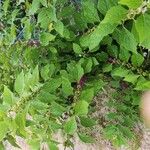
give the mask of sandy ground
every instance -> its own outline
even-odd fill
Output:
[[[146,129],[141,123],[137,123],[136,128],[135,126],[137,134],[139,134],[139,141],[138,141],[135,143],[131,142],[128,147],[123,146],[117,149],[112,146],[111,142],[103,138],[101,131],[102,131],[102,127],[99,125],[95,126],[90,132],[92,136],[96,139],[96,142],[93,144],[86,144],[81,142],[77,136],[75,136],[74,140],[73,138],[74,148],[73,150],[150,150],[150,129]],[[105,90],[99,93],[94,99],[95,103],[96,101],[96,106],[95,106],[97,111],[91,115],[94,117],[96,117],[96,118],[105,116],[108,111],[109,113],[110,109],[109,108],[105,106],[105,104],[108,100],[109,99],[108,97],[109,93],[115,92],[112,90],[114,89],[108,89],[106,92]],[[17,141],[21,148],[22,149],[21,150],[32,150],[26,143],[25,140],[19,137],[17,137]],[[59,144],[59,150],[72,150],[71,148],[67,148],[65,149],[63,145],[63,139],[61,133],[58,133],[58,134],[54,136],[56,140],[61,141],[62,144]],[[20,150],[19,148],[15,148],[12,146],[7,142],[5,142],[5,146],[6,150]],[[47,150],[48,148],[43,143],[41,150]]]

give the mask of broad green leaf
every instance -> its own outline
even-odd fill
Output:
[[[58,98],[56,95],[52,94],[51,94],[47,91],[41,91],[38,96],[37,99],[38,99],[42,102],[44,102],[48,104],[52,102],[57,100]]]
[[[5,15],[7,14],[9,5],[10,4],[10,0],[5,0],[3,4],[3,8]]]
[[[68,78],[62,76],[62,89],[64,96],[68,97],[69,95],[73,95],[73,89],[71,85],[71,83]]]
[[[8,131],[8,124],[4,121],[0,121],[0,141],[2,141],[5,137]]]
[[[150,35],[150,30],[149,26],[150,22],[150,15],[145,13],[146,14],[141,15],[134,21],[134,25],[133,26],[132,31],[138,42],[139,42],[141,46],[148,48],[150,48],[150,43],[149,45],[150,41],[149,39]]]
[[[67,109],[55,102],[52,102],[50,107],[50,111],[53,115],[57,117],[57,116],[61,116],[66,110]]]
[[[98,77],[95,77],[94,79],[87,83],[89,84],[85,85],[88,87],[86,88],[94,88],[94,95],[98,94],[101,89],[106,85],[106,83]]]
[[[55,38],[55,36],[49,33],[45,32],[44,32],[42,33],[41,33],[40,37],[40,41],[43,46],[47,46],[49,43],[49,42],[54,40]]]
[[[110,8],[117,5],[118,1],[119,0],[98,0],[98,6],[97,7],[100,12],[104,15],[105,15]]]
[[[55,23],[54,24],[54,29],[62,36],[63,36],[64,30],[64,24],[60,21],[59,20]]]
[[[50,72],[49,68],[49,64],[48,64],[42,68],[41,71],[41,76],[45,81],[49,79],[49,70]]]
[[[14,88],[17,93],[21,96],[23,94],[25,85],[24,80],[24,72],[22,71],[17,77],[15,81]]]
[[[80,121],[83,126],[86,127],[92,127],[96,125],[97,123],[95,119],[93,119],[85,117],[81,116],[83,117],[80,117]]]
[[[97,48],[95,47],[99,46],[99,44],[103,38],[109,34],[111,34],[114,30],[116,28],[116,24],[104,23],[101,22],[99,26],[91,33],[88,39],[87,48],[88,46],[91,52],[98,51],[94,49]]]
[[[84,73],[88,73],[91,72],[93,66],[93,62],[91,58],[86,58],[85,57],[84,62],[82,65],[84,69]]]
[[[40,0],[40,3],[45,7],[47,7],[47,2],[48,4],[47,0]]]
[[[130,71],[126,69],[121,67],[117,67],[119,68],[116,68],[111,72],[112,76],[125,77],[129,72]]]
[[[137,43],[135,37],[134,39],[134,35],[125,28],[121,28],[123,29],[116,29],[114,33],[113,34],[113,38],[117,41],[120,46],[121,47],[125,49],[126,50],[130,51],[134,53],[137,53]]]
[[[45,8],[47,7],[43,7],[42,10],[41,8],[39,13],[38,16],[38,23],[40,23],[41,27],[45,29],[47,29],[49,24],[53,21],[56,22],[57,20],[56,15],[55,8],[51,6],[52,7]]]
[[[131,55],[130,52],[123,47],[120,47],[119,55],[119,59],[123,61],[128,62],[130,58]]]
[[[125,5],[132,9],[135,9],[139,7],[140,5],[141,7],[141,5],[143,1],[144,0],[120,0],[119,3],[120,4]]]
[[[41,88],[45,91],[52,93],[54,93],[56,90],[57,89],[61,86],[62,82],[62,79],[60,78],[52,78],[51,80],[44,84],[43,88]]]
[[[133,54],[131,58],[131,60],[132,64],[136,67],[140,67],[143,63],[144,62],[144,58],[141,54],[137,53],[138,54]]]
[[[109,9],[105,17],[97,27],[90,35],[89,42],[86,44],[88,44],[87,47],[89,47],[90,51],[91,51],[98,46],[102,39],[109,34],[111,34],[115,29],[121,22],[121,21],[125,19],[127,14],[127,10],[122,7],[118,5],[119,6],[115,6]]]
[[[103,67],[103,72],[106,73],[104,72],[108,72],[112,71],[112,64],[105,64]]]
[[[80,101],[78,101],[75,106],[74,108],[75,112],[76,115],[81,116],[89,114],[88,113],[88,107],[89,105],[86,101],[82,100]]]
[[[136,88],[135,86],[135,90],[145,91],[146,90],[150,90],[150,81],[144,81],[142,82],[138,82]]]
[[[78,135],[81,141],[85,143],[94,143],[95,142],[94,138],[88,135],[80,133],[78,133]]]
[[[32,87],[36,86],[39,82],[39,70],[37,65],[34,70],[33,69],[32,74],[31,85]]]
[[[44,66],[41,70],[41,76],[45,81],[49,79],[49,77],[50,79],[53,74],[55,70],[55,68],[54,64],[48,64]]]
[[[77,124],[75,118],[76,117],[71,117],[71,119],[70,117],[64,125],[64,131],[68,134],[72,135],[76,132],[77,128]]]
[[[29,19],[27,19],[24,23],[24,37],[27,41],[28,40],[31,38],[32,32],[31,27],[31,23]]]
[[[79,62],[72,61],[71,63],[67,64],[67,70],[69,73],[73,81],[78,82],[79,82],[81,78],[84,74],[84,70],[79,60]]]
[[[101,23],[107,23],[119,25],[121,22],[122,21],[125,19],[126,19],[127,16],[126,16],[128,12],[126,9],[119,5],[112,7],[108,10],[104,19]]]
[[[21,135],[26,137],[26,133],[25,129],[26,125],[26,112],[21,112],[17,114],[16,113],[15,121],[18,128],[18,130]]]
[[[97,10],[93,1],[89,0],[84,1],[82,2],[83,14],[85,18],[83,19],[85,19],[87,23],[92,23],[100,21],[99,20],[99,18]]]
[[[129,74],[125,76],[124,81],[130,82],[134,84],[137,80],[139,76],[140,75],[131,74]]]
[[[85,19],[84,18],[84,14],[83,13],[77,12],[75,10],[74,15],[74,20],[76,24],[76,28],[83,31],[86,27],[87,29],[87,23]]]
[[[4,86],[3,99],[3,103],[5,104],[12,105],[14,102],[14,98],[13,93],[6,87],[8,86]]]
[[[33,0],[32,3],[31,8],[30,6],[29,14],[33,15],[35,13],[37,13],[35,12],[39,9],[40,5],[40,0]]]
[[[73,49],[76,54],[82,54],[82,50],[80,46],[78,44],[74,43],[73,44]]]
[[[80,63],[77,63],[75,67],[76,71],[76,80],[79,81],[84,74],[84,71]]]
[[[90,88],[86,89],[82,91],[79,99],[82,100],[83,100],[89,103],[93,100],[94,96],[94,88]]]
[[[24,78],[25,84],[25,88],[23,88],[27,91],[29,91],[31,87],[30,88],[31,84],[32,76],[31,71],[30,71],[26,73]]]
[[[118,47],[115,45],[111,45],[107,47],[107,52],[108,52],[110,56],[114,58],[114,57],[117,58],[118,58],[119,50],[118,52]]]
[[[5,150],[5,147],[3,143],[1,141],[0,143],[0,150]]]
[[[35,102],[31,102],[31,106],[33,106],[35,110],[40,111],[41,110],[45,110],[49,107],[48,106],[47,104],[37,100],[33,101]]]
[[[59,150],[56,143],[52,142],[48,142],[48,147],[49,145],[50,150]]]

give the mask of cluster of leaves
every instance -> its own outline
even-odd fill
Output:
[[[95,125],[95,121],[89,117],[91,104],[93,98],[105,84],[105,82],[100,74],[112,77],[112,80],[118,80],[132,86],[133,90],[145,90],[150,89],[149,73],[150,61],[149,48],[150,50],[150,30],[149,26],[150,22],[149,2],[141,0],[93,0],[95,1],[87,0],[17,0],[2,0],[0,3],[0,59],[1,78],[0,85],[1,98],[0,111],[0,135],[1,147],[3,147],[3,141],[7,140],[15,146],[18,146],[15,141],[15,136],[18,135],[28,139],[31,149],[39,149],[41,143],[46,142],[52,150],[57,148],[57,142],[53,138],[54,133],[61,129],[66,138],[65,146],[72,146],[70,139],[77,132],[79,137],[83,142],[93,142],[90,136],[79,132],[79,124],[88,127]],[[127,104],[133,106],[135,105],[124,98],[124,103],[129,103]],[[134,111],[134,114],[130,113],[129,115],[135,115],[135,106],[130,108]],[[105,129],[114,131],[113,126]],[[125,109],[119,109],[124,113]],[[127,124],[128,129],[132,126]],[[117,115],[113,114],[114,119]]]

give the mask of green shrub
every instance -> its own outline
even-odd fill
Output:
[[[67,138],[66,145],[71,147],[70,138],[77,132],[80,139],[84,142],[94,142],[92,137],[79,132],[79,124],[85,127],[94,126],[95,122],[90,116],[91,104],[93,97],[110,81],[110,77],[114,82],[119,81],[125,83],[121,88],[124,89],[130,88],[129,92],[130,98],[123,100],[123,105],[126,109],[120,109],[118,114],[110,114],[110,121],[112,116],[121,115],[125,121],[125,110],[130,109],[129,117],[134,117],[132,121],[136,121],[138,114],[137,109],[138,105],[129,101],[137,91],[142,91],[150,89],[150,75],[149,71],[150,63],[150,30],[149,26],[150,22],[150,6],[149,2],[141,0],[73,0],[21,0],[17,1],[13,0],[2,0],[0,4],[0,74],[1,78],[0,85],[1,98],[0,109],[0,135],[1,147],[3,147],[3,141],[7,140],[15,146],[19,146],[15,142],[15,136],[18,135],[28,140],[33,149],[39,149],[40,143],[47,142],[51,149],[57,149],[57,141],[53,141],[53,134],[61,129],[64,134]],[[129,123],[124,124],[118,120],[118,128],[110,124],[105,129],[106,133],[114,135],[114,132],[121,135],[115,145],[120,145],[130,137],[132,139],[131,133],[133,126]],[[120,102],[116,100],[110,107],[119,107]],[[114,84],[113,88],[118,88],[117,84]]]

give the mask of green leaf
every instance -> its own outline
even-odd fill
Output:
[[[77,63],[75,67],[76,71],[76,80],[79,81],[80,81],[81,77],[84,75],[84,71],[80,63]]]
[[[48,64],[42,68],[41,71],[41,76],[45,81],[49,79],[53,74],[55,70],[55,68],[54,64]]]
[[[103,72],[106,73],[104,72],[108,72],[112,71],[112,64],[105,64],[103,67]]]
[[[112,76],[125,77],[129,72],[130,71],[126,69],[121,67],[117,67],[119,68],[116,68],[111,72]]]
[[[22,23],[24,23],[24,36],[25,40],[29,40],[30,39],[32,35],[31,24],[30,19],[28,19]]]
[[[0,141],[2,141],[5,137],[8,131],[8,124],[4,121],[0,121]]]
[[[5,15],[6,15],[8,11],[7,12],[10,2],[10,0],[5,0],[3,4],[3,8]]]
[[[130,51],[134,53],[137,53],[137,43],[135,37],[134,39],[134,35],[125,28],[121,28],[123,29],[116,29],[114,33],[113,34],[113,38],[117,41],[120,46],[126,50]]]
[[[54,40],[55,38],[55,36],[51,34],[46,32],[42,32],[40,35],[40,41],[43,46],[47,46],[49,43],[49,42]]]
[[[16,92],[20,95],[22,95],[23,94],[25,85],[24,80],[24,72],[22,71],[17,77],[15,81],[14,88]]]
[[[140,67],[143,63],[144,62],[144,58],[141,54],[137,53],[138,54],[133,54],[131,58],[131,63],[132,61],[133,66],[138,67]]]
[[[32,72],[32,77],[30,83],[31,87],[32,87],[36,86],[39,82],[39,70],[37,65],[34,70]]]
[[[76,117],[72,117],[68,119],[64,126],[64,131],[68,134],[72,135],[76,132],[77,128],[77,124],[75,118]]]
[[[86,89],[82,91],[79,99],[82,100],[83,100],[89,103],[93,100],[94,96],[94,88],[88,88],[90,89]]]
[[[49,107],[48,106],[47,104],[40,101],[39,101],[35,100],[37,101],[31,102],[31,106],[33,106],[35,110],[40,111],[41,110],[45,110]]]
[[[88,73],[91,72],[93,64],[93,62],[91,58],[85,58],[84,61],[83,65],[82,65],[84,69],[84,73]]]
[[[52,102],[57,100],[58,98],[56,95],[52,94],[51,94],[47,91],[41,91],[38,96],[37,99],[38,99],[42,102],[48,103],[48,104]]]
[[[73,95],[73,89],[71,85],[71,83],[68,78],[62,76],[62,90],[64,94],[64,96],[68,97],[69,95]]]
[[[131,55],[130,52],[123,47],[120,47],[119,55],[119,59],[123,61],[128,62]]]
[[[125,76],[124,81],[130,82],[134,84],[137,80],[139,76],[140,75],[131,74],[129,74]]]
[[[48,64],[42,68],[41,71],[41,76],[45,81],[49,79],[49,64]]]
[[[79,62],[72,61],[71,63],[67,64],[67,70],[69,73],[73,81],[78,82],[79,82],[81,78],[84,74],[84,69],[83,69],[81,64],[79,60]]]
[[[85,117],[81,116],[83,117],[80,117],[80,121],[81,125],[83,125],[85,127],[92,127],[96,125],[98,123],[93,119]]]
[[[48,142],[48,147],[49,145],[50,150],[59,150],[56,144],[57,143],[52,142]]]
[[[75,108],[74,106],[75,114],[79,116],[86,115],[88,114],[88,107],[89,105],[86,101],[82,100],[83,101],[78,101],[75,106]]]
[[[57,117],[62,115],[66,110],[64,107],[55,102],[52,102],[50,107],[50,111],[53,115]]]
[[[13,93],[6,87],[8,86],[4,86],[3,99],[3,103],[5,104],[12,105],[14,102],[14,98]]]
[[[149,26],[150,22],[150,15],[145,13],[145,14],[139,16],[134,22],[133,26],[132,31],[137,40],[140,44],[140,45],[149,49],[150,47],[150,43],[149,45],[150,41],[149,39],[150,35],[150,30]]]
[[[64,30],[64,24],[59,20],[55,23],[54,24],[54,29],[62,36],[63,36]]]
[[[47,29],[49,24],[53,21],[56,22],[57,20],[56,16],[56,12],[54,11],[56,11],[54,7],[52,7],[52,6],[47,8],[45,7],[41,8],[39,13],[38,16],[38,23],[40,23],[41,27],[45,29]]]
[[[39,9],[40,5],[40,0],[33,0],[32,3],[32,4],[29,10],[29,14],[32,15],[35,13],[37,13],[35,12]]]
[[[139,7],[140,5],[141,7],[141,5],[143,1],[144,0],[120,0],[119,3],[120,4],[125,5],[132,9],[135,9]]]
[[[83,14],[85,18],[83,19],[85,19],[87,23],[91,23],[98,22],[99,21],[99,17],[97,11],[97,10],[93,1],[89,0],[84,1],[82,2]]]
[[[82,54],[83,53],[81,48],[78,44],[74,43],[73,44],[73,49],[76,54]]]
[[[106,23],[115,24],[119,25],[121,22],[122,21],[127,18],[126,17],[126,16],[128,12],[126,9],[119,5],[112,7],[108,10],[104,19],[101,23],[104,23],[102,24]],[[120,13],[117,13],[118,12]]]
[[[26,112],[21,112],[17,114],[15,118],[15,121],[18,128],[18,130],[21,135],[26,137],[26,133],[25,129],[26,123]]]
[[[43,90],[48,92],[53,93],[57,90],[55,89],[58,89],[62,83],[62,79],[60,78],[52,78],[51,80],[44,84],[43,89]]]
[[[85,143],[94,143],[95,142],[94,138],[88,135],[84,134],[78,133],[78,135],[81,141]]]
[[[5,147],[3,143],[1,141],[0,143],[0,150],[5,150]]]
[[[135,86],[135,90],[145,91],[146,90],[150,90],[150,81],[145,81],[141,82],[142,81],[138,82],[136,88]]]
[[[118,4],[118,0],[98,0],[98,6],[97,7],[100,12],[104,15],[105,15],[110,8],[117,5]]]
[[[43,6],[47,7],[47,2],[48,4],[47,0],[40,0],[40,2]]]
[[[90,51],[91,51],[98,46],[102,39],[109,34],[111,34],[115,29],[121,22],[121,21],[125,19],[127,14],[127,10],[122,7],[118,5],[119,6],[115,6],[109,9],[105,17],[97,27],[90,35],[90,37],[88,41],[90,41],[86,44],[88,44],[87,47],[89,47]]]

